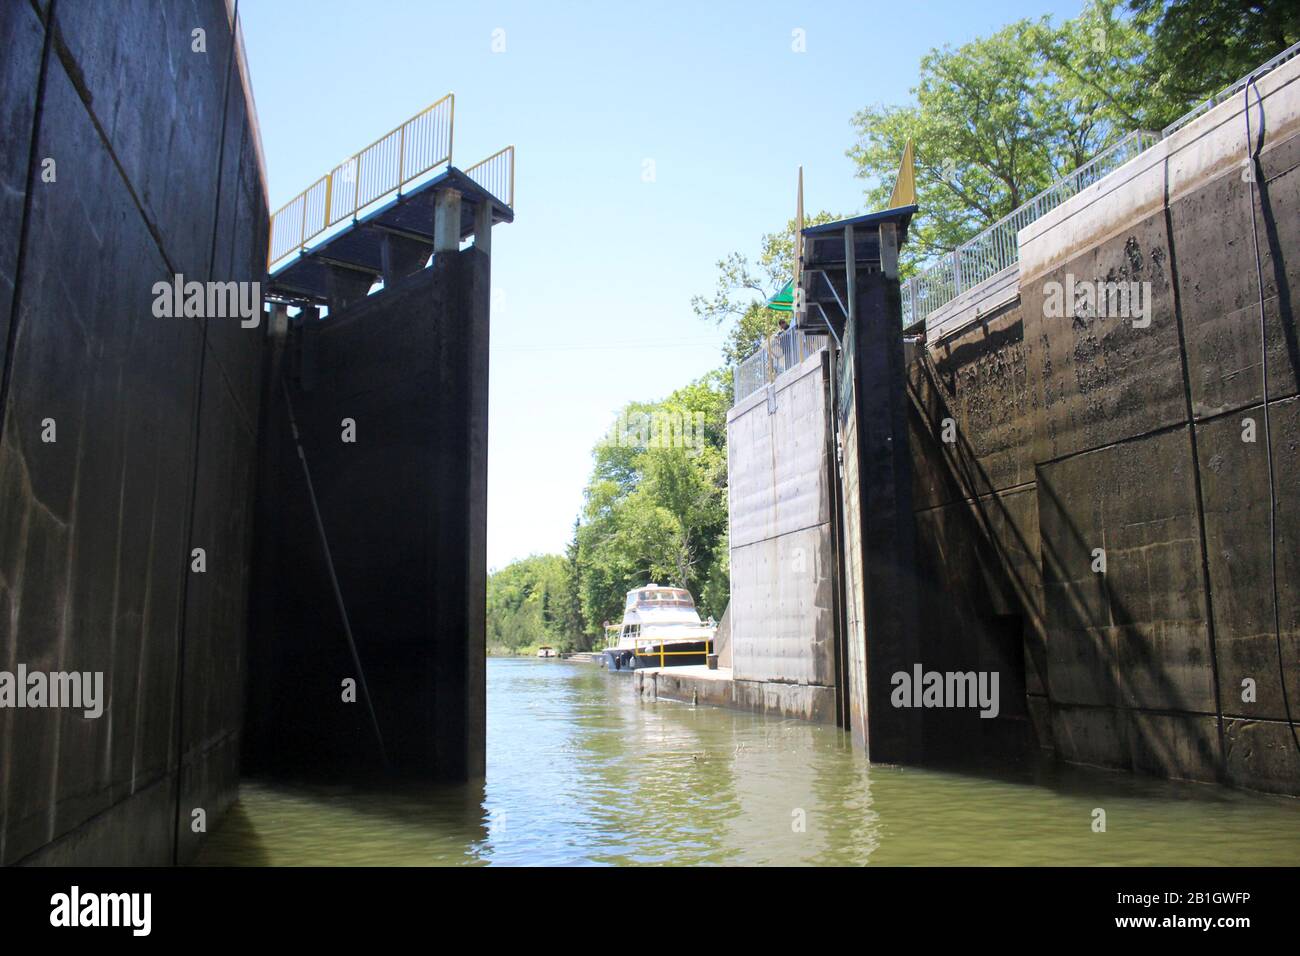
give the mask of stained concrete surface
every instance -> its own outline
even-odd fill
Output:
[[[191,809],[202,806],[214,826],[236,785],[253,467],[263,332],[232,320],[160,319],[152,316],[152,285],[182,270],[188,280],[261,278],[268,218],[255,129],[224,3],[136,4],[107,19],[93,5],[64,2],[34,5],[19,0],[0,10],[6,50],[0,94],[14,134],[0,145],[0,319],[6,327],[3,439],[0,443],[0,667],[104,671],[107,709],[98,721],[58,710],[0,710],[0,860],[6,863],[100,862],[161,864],[188,857],[199,837],[189,827]],[[194,545],[207,549],[208,572],[191,574],[189,554]],[[207,30],[207,54],[191,53],[190,30]],[[56,420],[57,442],[40,440],[45,418]],[[41,160],[55,159],[56,181],[43,182]]]
[[[1273,626],[1268,478],[1259,356],[1259,299],[1247,185],[1240,174],[1245,142],[1240,103],[1225,103],[1022,231],[1019,297],[988,286],[989,310],[974,293],[910,368],[911,440],[918,522],[918,559],[931,622],[968,643],[998,649],[1000,628],[1021,632],[1028,741],[1068,761],[1293,794],[1300,793],[1300,759],[1291,735],[1278,671],[1285,672],[1292,719],[1300,713],[1300,594],[1295,583],[1300,432],[1295,316],[1300,192],[1300,64],[1290,64],[1261,79],[1266,127],[1255,207],[1263,277],[1276,519],[1277,595],[1281,650]],[[1046,282],[1077,280],[1150,281],[1154,308],[1145,330],[1122,318],[1045,316]],[[974,747],[981,733],[954,728],[952,740]],[[956,422],[956,442],[940,441],[943,419]],[[1092,571],[1093,550],[1105,550],[1106,573]],[[1258,440],[1243,441],[1245,418],[1254,419]],[[1256,700],[1242,700],[1245,679],[1256,682]]]
[[[760,390],[732,409],[728,416],[729,533],[732,597],[728,610],[730,630],[729,649],[736,682],[763,682],[802,687],[805,696],[824,688],[833,704],[818,711],[834,721],[838,608],[835,598],[836,556],[832,536],[834,481],[834,453],[829,414],[829,353],[821,350],[775,379],[770,403],[767,389]],[[810,710],[801,698],[793,707],[802,717]]]
[[[718,706],[785,718],[795,718],[833,725],[836,720],[836,695],[833,687],[812,684],[738,679],[732,668],[722,667],[710,670],[704,664],[659,668],[641,668],[632,673],[633,690],[638,696],[647,700],[669,700],[696,705]]]
[[[273,372],[263,439],[263,485],[256,574],[259,596],[252,640],[247,767],[254,772],[296,772],[359,779],[382,770],[379,746],[360,689],[354,703],[343,702],[342,680],[357,679],[278,382],[285,375],[337,573],[392,772],[451,782],[481,776],[484,770],[485,701],[484,664],[487,350],[490,258],[474,247],[436,255],[432,265],[326,318],[298,320],[285,348],[282,371]],[[343,419],[355,421],[356,442],[343,442]]]

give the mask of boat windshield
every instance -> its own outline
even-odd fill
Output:
[[[694,602],[689,592],[682,589],[663,589],[645,589],[634,592],[629,596],[628,606],[673,607],[694,608]]]

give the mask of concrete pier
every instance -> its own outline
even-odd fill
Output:
[[[834,696],[816,685],[758,680],[737,679],[733,668],[720,667],[710,670],[705,664],[673,667],[638,669],[631,674],[634,692],[644,700],[662,699],[698,705],[719,706],[784,718],[790,717],[834,725],[836,718]]]

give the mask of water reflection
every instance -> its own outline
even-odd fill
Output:
[[[1213,864],[1294,865],[1300,861],[1300,802],[1221,789],[1075,770],[996,778],[866,764],[835,729],[711,708],[636,699],[629,679],[585,665],[546,661],[492,660],[488,664],[488,775],[482,786],[357,792],[347,788],[245,782],[239,803],[206,845],[200,863],[300,865],[625,864]],[[1090,830],[1095,806],[1107,810],[1107,833]]]

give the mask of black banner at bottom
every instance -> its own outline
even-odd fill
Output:
[[[1283,869],[822,869],[802,871],[729,869],[323,869],[32,869],[0,872],[0,921],[7,944],[37,936],[77,934],[79,941],[245,942],[283,937],[332,945],[439,927],[496,936],[503,927],[534,934],[550,919],[577,932],[601,926],[614,933],[642,928],[701,930],[710,934],[793,933],[825,920],[827,926],[862,924],[884,933],[924,933],[927,939],[987,937],[1045,928],[1069,938],[1103,936],[1147,938],[1191,934],[1228,941],[1256,930],[1280,932],[1292,926],[1294,871]]]

